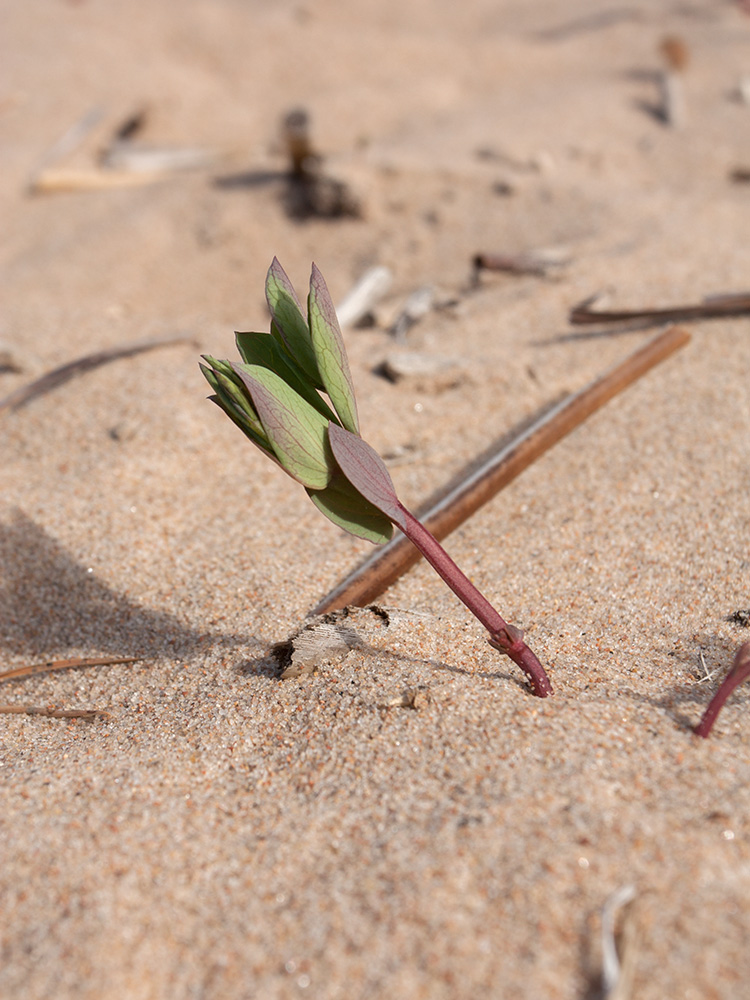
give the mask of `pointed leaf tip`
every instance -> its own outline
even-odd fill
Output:
[[[266,277],[266,300],[273,320],[273,324],[285,349],[312,382],[315,387],[319,389],[323,385],[313,350],[308,322],[303,313],[301,305],[291,282],[275,256]]]
[[[403,522],[402,508],[389,473],[378,453],[359,436],[331,422],[328,427],[328,437],[335,459],[344,475],[355,488],[361,494],[396,525],[402,526]]]
[[[323,275],[313,262],[308,301],[308,321],[315,357],[324,387],[344,427],[356,434],[359,430],[356,402],[346,350],[334,306]]]

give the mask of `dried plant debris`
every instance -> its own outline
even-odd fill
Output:
[[[364,608],[349,607],[310,619],[286,640],[271,647],[270,653],[281,669],[281,679],[286,680],[313,673],[320,664],[341,662],[353,649],[374,650],[386,647],[395,635],[407,635],[417,624],[434,620],[430,614],[376,605],[371,605]]]
[[[659,49],[663,62],[663,67],[660,76],[661,98],[661,116],[665,124],[675,128],[682,128],[686,121],[686,105],[682,77],[689,62],[689,49],[683,39],[677,36],[666,36],[660,42]]]
[[[621,888],[610,895],[602,909],[601,941],[602,953],[602,1000],[628,1000],[632,995],[633,979],[636,950],[636,929],[632,914],[631,904],[635,897],[635,889],[628,885]]]
[[[97,657],[95,658],[79,658],[45,661],[40,663],[28,664],[0,673],[0,682],[30,677],[52,672],[76,668],[131,663],[136,662],[137,657]],[[110,714],[104,710],[95,708],[79,709],[59,709],[53,706],[41,706],[29,704],[0,704],[0,714],[15,714],[38,715],[54,718],[92,720],[98,717],[106,717]]]
[[[211,165],[216,160],[216,154],[211,150],[199,147],[169,147],[135,144],[128,140],[112,143],[102,154],[101,165],[108,170],[129,173],[146,174],[155,177],[165,174],[203,168]]]
[[[341,327],[350,327],[361,326],[374,323],[374,310],[377,305],[389,291],[393,282],[393,273],[389,268],[381,265],[370,268],[363,274],[337,306],[336,311]]]
[[[217,157],[214,151],[199,147],[175,147],[147,145],[133,142],[148,122],[148,108],[140,108],[131,113],[117,126],[110,141],[100,153],[100,165],[106,169],[124,172],[143,173],[154,175],[199,168],[210,165]]]
[[[562,247],[550,247],[513,254],[491,253],[480,253],[475,255],[472,262],[473,270],[473,283],[477,283],[482,271],[502,272],[513,275],[528,275],[542,277],[547,277],[554,273],[560,275],[564,267],[572,262],[573,258],[569,250]]]
[[[427,285],[417,289],[409,295],[401,310],[391,326],[389,332],[396,340],[405,341],[408,330],[428,314],[433,309],[435,301],[435,290],[433,286]]]
[[[0,714],[14,714],[35,715],[59,719],[80,719],[86,721],[92,721],[97,718],[105,718],[111,714],[104,710],[94,709],[60,709],[50,706],[41,706],[28,704],[12,705],[3,703],[0,707]]]
[[[291,111],[285,115],[282,126],[283,139],[289,162],[288,180],[283,199],[287,215],[298,220],[313,218],[337,219],[342,218],[359,218],[361,214],[360,204],[345,182],[323,173],[322,168],[323,157],[315,151],[310,136],[310,120],[308,112],[302,107]]]
[[[607,310],[591,308],[601,299],[600,293],[594,294],[573,307],[569,315],[569,322],[574,325],[582,325],[639,321],[658,323],[667,322],[681,322],[720,318],[737,317],[750,313],[750,293],[728,293],[706,297],[701,303],[682,304],[664,308],[641,308],[626,310]]]
[[[56,164],[82,144],[99,122],[103,112],[95,108],[72,126],[52,148],[30,178],[29,191],[35,194],[68,191],[97,191],[150,184],[181,171],[205,167],[217,157],[215,151],[194,147],[143,146],[133,142],[133,138],[142,130],[147,118],[146,109],[140,109],[131,113],[115,128],[112,137],[98,153],[99,166],[61,167]]]

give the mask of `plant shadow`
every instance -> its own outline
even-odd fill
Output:
[[[739,643],[710,633],[695,636],[691,634],[678,651],[673,651],[670,655],[686,666],[693,676],[680,683],[674,684],[658,695],[650,695],[630,690],[625,693],[634,701],[648,704],[665,712],[680,729],[691,732],[700,720],[712,697],[731,665]],[[732,699],[746,704],[750,699],[750,693],[741,689],[732,695]]]
[[[252,641],[250,637],[208,632],[191,628],[169,612],[145,608],[101,582],[92,571],[77,562],[62,545],[20,510],[14,510],[9,523],[0,526],[0,649],[9,654],[41,659],[62,655],[71,650],[85,650],[104,655],[131,656],[140,658],[156,656],[183,657],[210,642],[233,647]]]

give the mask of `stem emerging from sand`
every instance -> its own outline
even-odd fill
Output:
[[[695,734],[704,738],[708,737],[719,713],[730,696],[739,685],[750,676],[750,642],[745,642],[737,651],[732,666],[708,706],[700,722],[695,728]]]
[[[552,693],[551,683],[538,658],[523,640],[523,632],[516,627],[508,624],[450,557],[435,538],[400,502],[401,519],[397,522],[400,528],[456,595],[489,632],[489,644],[512,659],[529,677],[534,695],[545,697]]]

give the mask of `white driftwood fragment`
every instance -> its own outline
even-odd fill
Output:
[[[106,151],[102,158],[102,165],[108,169],[151,174],[168,173],[201,168],[209,165],[216,160],[216,153],[208,149],[197,147],[160,147],[139,145],[127,140],[114,142]]]
[[[368,315],[389,291],[393,280],[392,270],[384,266],[377,266],[366,271],[337,306],[337,316],[342,327],[349,327],[354,326]]]
[[[401,311],[393,323],[389,331],[396,340],[403,340],[407,332],[412,326],[429,313],[433,306],[435,298],[435,289],[431,286],[422,286],[409,295]]]
[[[288,639],[272,646],[271,653],[283,669],[280,677],[285,680],[312,673],[318,664],[341,662],[352,649],[367,649],[380,648],[386,631],[388,640],[419,624],[432,619],[431,615],[413,611],[371,605],[363,608],[349,607],[310,619]]]
[[[619,955],[616,940],[616,923],[618,912],[635,898],[634,886],[626,885],[617,890],[608,897],[602,909],[601,941],[602,951],[602,990],[604,1000],[626,1000],[631,994],[634,958],[634,931],[632,922],[625,921]]]

